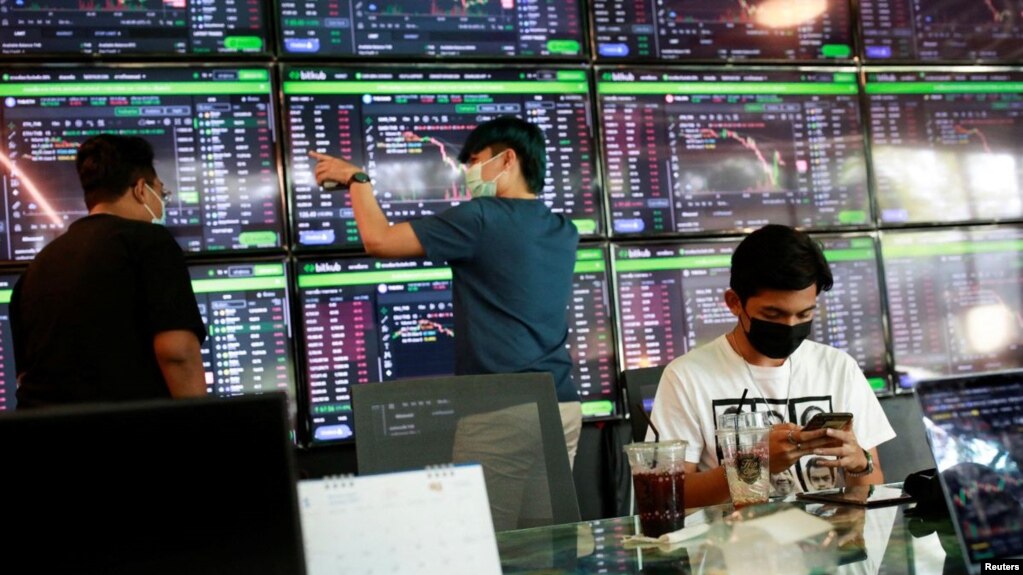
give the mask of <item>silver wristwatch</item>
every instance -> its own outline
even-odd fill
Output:
[[[873,473],[874,467],[871,453],[865,449],[862,450],[867,462],[866,468],[863,470],[858,472],[854,472],[844,468],[844,475],[847,477],[862,477]]]

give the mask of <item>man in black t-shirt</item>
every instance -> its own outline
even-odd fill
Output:
[[[162,223],[165,218],[164,202],[169,193],[155,172],[153,147],[141,138],[103,134],[83,142],[75,160],[90,215],[71,224],[67,231],[43,249],[14,287],[10,308],[18,381],[18,409],[71,403],[204,396],[206,387],[199,347],[206,334],[180,247]]]

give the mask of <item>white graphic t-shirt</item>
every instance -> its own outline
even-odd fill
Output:
[[[762,367],[747,364],[722,335],[706,345],[694,349],[666,366],[657,390],[651,418],[662,439],[682,439],[688,442],[686,461],[697,463],[700,471],[719,467],[719,456],[715,436],[717,416],[736,409],[745,389],[749,389],[743,409],[766,410],[772,423],[790,422],[802,426],[818,412],[853,412],[853,430],[861,447],[868,450],[896,436],[869,384],[853,358],[841,350],[807,340],[779,367]],[[841,473],[832,468],[815,465],[817,456],[807,456],[784,472],[771,476],[772,495],[786,495],[794,492],[824,489],[842,485]],[[652,432],[648,432],[648,440],[652,440]]]

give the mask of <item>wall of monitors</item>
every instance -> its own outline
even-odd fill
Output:
[[[347,192],[315,185],[311,151],[345,156],[369,171],[384,213],[394,222],[429,216],[469,200],[457,157],[470,130],[486,120],[511,114],[538,124],[545,136],[548,162],[541,202],[574,221],[581,235],[569,320],[569,347],[587,421],[621,417],[620,370],[662,364],[724,333],[735,321],[723,303],[732,251],[745,233],[769,222],[797,226],[821,241],[836,278],[834,290],[821,295],[812,337],[851,353],[878,394],[911,391],[915,381],[954,374],[1022,369],[1023,135],[1023,11],[1019,0],[968,3],[960,0],[449,0],[159,0],[0,0],[0,156],[0,411],[14,407],[16,379],[6,306],[19,272],[46,244],[87,213],[73,162],[79,143],[102,131],[143,136],[153,143],[159,175],[172,191],[167,224],[184,250],[210,337],[202,351],[208,390],[215,395],[287,392],[301,444],[352,440],[350,386],[402,378],[452,373],[451,270],[442,262],[372,259],[364,253]]]

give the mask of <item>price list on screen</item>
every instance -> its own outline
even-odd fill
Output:
[[[849,3],[842,0],[801,1],[721,0],[593,0],[592,7],[597,58],[609,60],[643,59],[682,60],[739,60],[750,59],[795,61],[848,59],[852,57],[852,31]]]
[[[470,198],[463,181],[463,169],[457,157],[467,136],[478,124],[503,115],[515,115],[539,126],[546,137],[548,163],[541,197],[553,211],[571,217],[583,235],[598,233],[601,218],[587,78],[584,70],[468,69],[347,69],[286,67],[284,81],[286,134],[297,248],[356,247],[361,243],[347,194],[318,187],[313,177],[314,161],[307,156],[310,150],[343,156],[364,167],[373,179],[380,206],[393,223],[438,213]]]
[[[237,263],[222,262],[214,264],[194,264],[189,267],[193,288],[207,331],[207,338],[201,348],[208,394],[220,397],[254,394],[276,391],[285,392],[293,404],[295,400],[295,377],[292,359],[292,336],[285,266],[283,262]]]
[[[283,203],[276,168],[276,137],[268,69],[205,68],[152,68],[85,68],[3,71],[0,92],[6,105],[0,111],[0,152],[8,158],[0,167],[4,196],[0,257],[8,259],[31,259],[44,245],[64,231],[71,222],[87,213],[74,158],[82,141],[102,133],[144,137],[154,148],[157,175],[174,194],[167,200],[167,225],[183,249],[194,253],[277,248],[282,245]]]
[[[966,373],[1010,370],[1023,368],[1023,228],[1007,227],[885,233],[882,244],[886,285],[896,376],[901,387],[910,389],[916,381]]]
[[[379,260],[368,258],[299,260],[298,287],[303,319],[305,369],[314,441],[330,441],[352,437],[351,386],[374,382],[454,374],[455,364],[455,315],[452,302],[451,269],[423,260]],[[585,418],[592,419],[616,415],[617,382],[610,319],[610,298],[605,258],[601,248],[583,248],[578,251],[571,302],[566,311],[569,329],[567,348],[575,363],[573,378],[580,395]]]
[[[15,410],[16,404],[17,374],[15,364],[12,332],[9,307],[13,287],[18,278],[18,274],[0,274],[0,413]]]
[[[603,148],[613,233],[619,235],[739,231],[769,223],[782,223],[809,228],[864,226],[871,220],[856,78],[852,71],[687,71],[664,69],[599,69],[597,89],[603,126]]]
[[[200,2],[184,0],[0,0],[0,53],[14,55],[71,54],[107,55],[129,55],[176,54],[189,55],[212,54],[251,54],[266,53],[268,33],[265,9],[267,4],[259,0],[204,0]]]
[[[862,23],[864,56],[867,61],[994,61],[1017,62],[1023,55],[1023,3],[1019,0],[986,0],[979,2],[968,0],[860,0],[858,4]]]
[[[725,303],[725,292],[729,289],[731,258],[739,240],[726,240],[624,245],[613,246],[622,365],[626,369],[664,365],[694,348],[707,343],[733,329],[737,320]],[[834,289],[819,295],[810,339],[842,349],[855,358],[876,392],[888,390],[887,353],[876,250],[871,236],[819,236],[834,277]]]
[[[412,57],[416,56],[478,58],[491,57],[542,57],[546,59],[582,58],[583,24],[579,0],[391,0],[385,3],[356,0],[281,0],[281,41],[284,54],[295,56],[368,56]]]
[[[872,68],[867,74],[866,92],[869,102],[872,161],[881,223],[891,225],[931,222],[964,222],[1021,218],[1023,212],[1023,73],[1013,71],[921,70]]]

